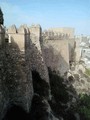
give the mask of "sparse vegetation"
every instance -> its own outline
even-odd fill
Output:
[[[85,120],[90,120],[90,95],[88,95],[84,94],[85,95],[81,94],[83,95],[80,95],[80,98],[78,106],[78,112],[82,115],[83,115],[84,118],[85,116]]]
[[[67,91],[66,85],[63,84],[64,79],[63,78],[59,76],[54,72],[49,69],[50,85],[51,87],[51,92],[52,94],[55,98],[57,102],[62,101],[60,102],[66,103],[69,99]]]
[[[67,85],[62,83],[64,82],[64,81],[63,77],[60,77],[57,73],[52,71],[49,69],[50,84],[51,88],[52,100],[49,102],[52,109],[55,115],[59,118],[61,115],[64,119],[65,120],[69,119],[67,120],[73,120],[71,119],[75,120],[75,117],[73,113],[74,113],[74,109],[71,107],[68,108],[68,107],[67,103],[71,101],[70,100],[73,98],[71,97],[73,96],[69,95],[68,91],[71,91],[72,93],[73,89],[72,87],[68,88],[67,89]]]
[[[90,76],[90,69],[86,69],[85,74],[88,74],[86,75]]]

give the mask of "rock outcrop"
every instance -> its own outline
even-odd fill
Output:
[[[31,102],[33,95],[33,87],[32,83],[31,68],[29,62],[30,62],[26,56],[22,57],[21,53],[20,55],[20,50],[17,44],[13,41],[12,44],[10,44],[6,43],[4,38],[3,36],[2,41],[0,47],[0,68],[1,72],[0,73],[0,119],[2,119],[3,118],[5,114],[8,110],[10,108],[14,105],[16,105],[22,107],[25,111],[29,112],[30,106],[31,106]],[[4,40],[4,44],[3,46],[3,42]],[[5,36],[5,34],[2,35]]]
[[[67,40],[61,41],[54,39],[57,41],[47,41],[47,38],[44,42],[42,36],[42,31],[40,25],[33,25],[29,28],[25,25],[24,25],[17,29],[15,25],[14,25],[8,29],[7,34],[3,25],[1,20],[0,31],[0,120],[22,120],[76,120],[82,120],[82,118],[86,120],[84,114],[83,117],[82,117],[80,112],[78,108],[81,104],[79,97],[79,95],[84,89],[84,93],[87,93],[90,89],[89,84],[89,80],[88,78],[87,80],[85,75],[80,73],[82,78],[80,78],[79,74],[75,73],[71,73],[67,75],[67,71],[69,70],[69,63],[72,58],[72,54],[74,49],[72,49],[74,45],[74,41],[71,40],[73,44],[69,43]],[[60,75],[61,73],[63,76],[62,78]],[[60,45],[64,47],[60,48]],[[69,52],[72,51],[71,55]],[[71,47],[69,50],[69,46]]]

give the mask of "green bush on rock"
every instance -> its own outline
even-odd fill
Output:
[[[79,102],[78,107],[78,112],[84,116],[85,116],[86,120],[90,120],[90,95],[84,94],[82,94],[81,93]]]

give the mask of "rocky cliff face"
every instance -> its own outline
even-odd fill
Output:
[[[44,58],[46,59],[44,55],[43,48],[43,46],[40,40],[42,39],[35,34],[31,34],[31,38],[29,33],[25,35],[25,49],[24,53],[21,53],[20,48],[19,48],[17,43],[13,39],[11,43],[8,43],[4,36],[5,35],[3,32],[3,37],[1,37],[0,46],[0,120],[10,120],[14,119],[15,120],[19,119],[26,120],[89,120],[83,117],[85,116],[82,117],[80,111],[78,111],[78,107],[81,104],[79,100],[78,89],[78,84],[75,88],[75,85],[80,83],[78,75],[74,74],[74,78],[72,75],[68,76],[60,77],[60,75],[58,71],[58,67],[57,65],[56,70],[53,71],[52,66],[48,66],[48,69],[47,67]],[[55,58],[54,54],[51,56]],[[82,87],[83,82],[82,84],[80,84]]]
[[[42,50],[38,51],[37,46],[34,45],[30,39],[30,35],[28,34],[25,35],[25,52],[23,53],[21,53],[20,49],[17,43],[12,37],[12,39],[11,43],[8,43],[8,39],[7,42],[4,37],[5,35],[5,33],[2,34],[0,41],[1,41],[0,48],[0,71],[1,69],[0,76],[0,120],[4,119],[4,120],[8,119],[12,119],[15,117],[15,119],[18,119],[21,115],[21,118],[26,119],[32,118],[33,119],[40,119],[36,117],[38,116],[37,111],[33,117],[32,116],[34,112],[39,110],[37,103],[38,101],[38,105],[41,106],[39,114],[43,110],[41,109],[45,109],[46,119],[48,118],[49,119],[51,113],[51,109],[49,104],[48,101],[50,98],[50,86],[49,81],[48,72],[43,59]],[[11,116],[11,114],[13,114],[13,118]],[[42,115],[43,119],[45,118]],[[33,65],[35,66],[33,69]],[[52,117],[53,118],[54,118],[53,114]],[[40,42],[39,45],[40,47]],[[32,54],[32,58],[31,56]],[[34,58],[33,56],[34,54]],[[40,69],[41,67],[41,71]],[[44,100],[44,104],[43,102]]]
[[[31,106],[31,102],[33,94],[33,87],[32,82],[31,71],[29,67],[28,67],[26,62],[28,62],[25,59],[23,60],[17,45],[15,44],[11,45],[5,45],[3,49],[2,47],[0,50],[0,61],[1,65],[0,69],[1,67],[0,78],[1,78],[0,81],[0,87],[1,85],[0,89],[1,93],[0,96],[1,100],[0,105],[0,118],[2,118],[5,113],[6,113],[8,109],[12,107],[14,105],[16,105],[22,107],[25,111],[29,112],[30,106]]]
[[[63,111],[59,108],[61,108],[61,103],[59,107],[57,107],[60,100],[63,104],[63,100],[64,96],[61,94],[59,95],[59,91],[61,93],[61,92],[64,86],[58,91],[62,84],[60,83],[59,85],[59,87],[57,82],[59,82],[58,80],[60,80],[58,76],[58,79],[49,72],[50,74],[49,73],[50,83],[48,80],[48,82],[43,79],[42,78],[38,71],[34,70],[33,70],[31,75],[31,68],[29,67],[28,59],[25,59],[25,56],[21,55],[19,50],[17,44],[13,43],[15,44],[6,44],[3,49],[0,45],[0,60],[1,66],[0,83],[0,99],[0,119],[6,120],[9,119],[9,120],[14,119],[21,119],[21,118],[25,120],[31,119],[34,120],[59,120],[63,118],[62,114]],[[50,95],[50,90],[51,90],[51,94]],[[64,94],[67,96],[67,93]],[[64,101],[67,103],[67,100]],[[58,85],[58,89],[57,91],[57,87]],[[55,82],[56,80],[56,84]],[[51,85],[51,89],[50,88]],[[50,97],[51,95],[51,99]],[[59,113],[60,111],[60,115]]]

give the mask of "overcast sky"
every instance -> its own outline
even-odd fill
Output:
[[[15,24],[17,27],[21,25],[22,24],[26,24],[30,26],[32,24],[40,24],[43,30],[44,29],[45,29],[53,27],[71,27],[75,28],[75,33],[79,35],[80,34],[90,35],[90,0],[0,0],[0,7],[1,7],[4,14],[4,25],[7,27],[13,25],[11,24]]]

